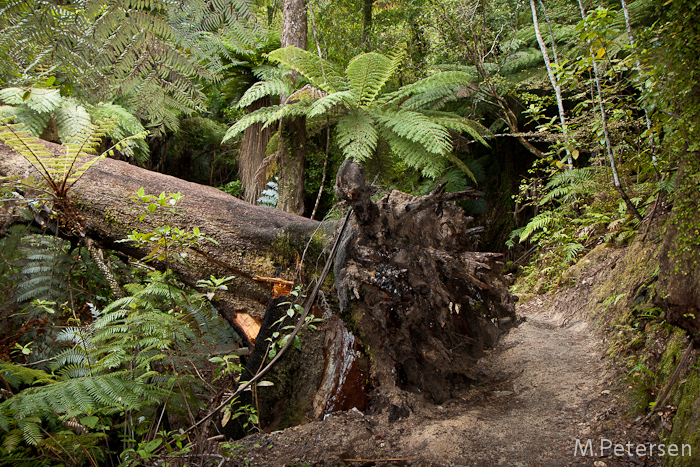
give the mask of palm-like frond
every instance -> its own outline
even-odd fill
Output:
[[[347,89],[347,85],[344,77],[331,62],[325,60],[312,53],[293,46],[290,46],[272,51],[268,56],[271,60],[282,64],[286,67],[299,73],[305,77],[315,86],[329,94]]]
[[[399,136],[422,146],[425,151],[438,155],[442,155],[452,150],[451,138],[444,126],[435,123],[425,115],[419,112],[400,109],[394,111],[382,111],[375,114],[376,118],[386,127]]]
[[[273,79],[268,81],[259,81],[255,83],[249,88],[246,91],[240,99],[237,105],[239,108],[243,108],[247,107],[257,100],[269,96],[277,96],[284,95],[289,96],[293,91],[291,84],[287,79]]]
[[[352,92],[354,104],[362,106],[373,102],[390,77],[394,74],[398,66],[400,57],[403,55],[398,53],[393,59],[378,53],[366,53],[354,57],[349,63],[345,72],[346,78]]]
[[[371,116],[361,109],[355,109],[339,119],[336,129],[338,140],[338,144],[342,150],[346,158],[352,158],[359,161],[363,161],[372,157],[377,146],[378,140],[378,133],[375,127],[375,123]]]

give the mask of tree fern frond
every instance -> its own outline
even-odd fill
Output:
[[[353,58],[349,63],[345,71],[346,77],[354,98],[354,104],[362,106],[374,101],[381,89],[395,71],[395,62],[381,54],[372,52],[359,55]]]
[[[24,97],[27,92],[26,90],[21,88],[15,87],[7,87],[9,88],[0,89],[0,98],[6,105],[13,106],[18,106],[24,104]]]
[[[346,90],[327,95],[314,101],[309,108],[307,116],[309,119],[330,113],[331,109],[338,107],[350,102],[353,97],[353,92],[349,90]]]
[[[23,103],[28,107],[33,110],[40,113],[49,113],[54,111],[62,104],[63,100],[60,94],[60,90],[53,88],[34,88],[28,91],[29,96],[25,98]]]
[[[267,96],[277,96],[284,95],[289,96],[293,90],[290,83],[285,79],[275,79],[267,81],[259,81],[255,83],[246,91],[238,102],[237,107],[242,108],[247,107],[257,100]]]
[[[352,158],[359,161],[363,161],[372,157],[377,146],[378,140],[378,134],[374,125],[374,121],[370,115],[360,109],[355,109],[339,119],[336,131],[338,139],[338,144],[346,158]]]
[[[477,181],[474,174],[464,162],[451,152],[445,154],[447,158],[457,165],[458,168],[460,169],[469,177],[475,182]]]
[[[342,75],[331,62],[325,60],[312,53],[293,46],[289,46],[284,48],[278,49],[267,55],[271,60],[280,63],[306,77],[314,86],[319,88],[329,94],[347,89],[347,85]]]
[[[451,151],[452,147],[451,138],[448,131],[444,127],[433,122],[425,115],[421,113],[407,110],[400,109],[397,111],[391,111],[377,112],[375,116],[383,125],[390,129],[399,136],[422,146],[424,150],[437,155],[441,155]]]
[[[448,92],[458,93],[461,88],[472,89],[477,81],[478,81],[475,74],[463,71],[445,71],[434,74],[411,84],[406,85],[402,87],[397,91],[388,94],[377,100],[378,104],[398,104],[412,96],[417,96],[425,93],[438,91],[443,93]],[[413,109],[420,107],[414,106],[409,107]]]
[[[403,137],[387,129],[383,129],[382,135],[389,145],[393,153],[399,157],[406,165],[421,171],[425,176],[433,179],[443,174],[445,169],[445,158],[429,152],[419,143]]]
[[[282,106],[276,105],[277,106],[264,107],[256,110],[244,116],[228,129],[222,141],[224,143],[234,138],[243,132],[249,126],[256,123],[268,123],[272,115],[279,111]]]
[[[448,129],[462,133],[466,133],[485,146],[490,147],[482,135],[488,135],[489,133],[488,129],[476,121],[467,119],[451,112],[429,111],[420,112],[425,115],[435,123]]]
[[[90,115],[85,108],[72,99],[64,99],[59,107],[54,111],[59,138],[64,143],[75,143],[79,140],[81,135],[91,132],[95,128],[92,124]]]

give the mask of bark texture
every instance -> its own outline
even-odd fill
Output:
[[[257,122],[245,129],[243,134],[239,158],[239,177],[243,184],[246,201],[254,204],[260,196],[265,184],[264,176],[260,177],[256,176],[265,158],[265,151],[268,143],[271,137],[271,127],[263,128],[263,122]],[[247,109],[248,113],[256,110],[270,105],[270,98],[267,96],[253,102]]]
[[[295,119],[286,119],[282,122],[279,140],[280,149],[279,190],[279,198],[277,208],[285,211],[295,213],[300,215],[304,213],[304,175],[306,160],[306,120],[302,116]],[[281,47],[294,46],[306,51],[308,30],[306,4],[304,0],[284,0],[283,7],[283,27],[281,35]],[[287,99],[288,95],[282,98]]]

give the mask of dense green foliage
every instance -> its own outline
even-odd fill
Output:
[[[199,284],[206,294],[189,289],[172,275],[113,255],[61,240],[60,234],[83,234],[66,198],[73,183],[101,157],[117,157],[242,196],[238,150],[245,129],[256,123],[278,131],[280,121],[304,116],[309,137],[305,186],[310,206],[321,193],[320,214],[331,212],[335,199],[329,181],[344,158],[360,160],[382,189],[398,188],[419,195],[445,181],[452,192],[475,185],[486,197],[463,206],[496,231],[497,250],[505,251],[512,267],[523,275],[519,291],[547,291],[556,285],[573,262],[602,243],[624,244],[644,235],[664,207],[671,206],[681,242],[677,252],[699,261],[700,114],[698,0],[637,0],[628,2],[629,28],[619,2],[593,2],[582,18],[576,1],[537,2],[540,32],[561,90],[568,129],[562,127],[528,4],[509,0],[431,0],[384,2],[317,0],[307,2],[310,24],[307,50],[278,47],[282,12],[278,3],[241,0],[8,0],[0,3],[0,137],[39,169],[41,180],[1,180],[0,197],[4,213],[21,214],[32,226],[0,226],[0,316],[7,324],[0,349],[0,460],[29,458],[38,465],[137,465],[164,454],[175,455],[188,448],[176,431],[193,425],[209,398],[238,375],[235,333],[220,319],[210,300],[227,282],[213,277]],[[161,227],[153,232],[135,232],[128,240],[150,249],[147,259],[185,261],[171,252],[208,241],[198,232]],[[278,199],[278,137],[272,137],[256,170],[265,188],[258,202],[273,207]],[[169,209],[179,194],[150,199],[141,192],[134,198],[155,209]],[[63,144],[67,152],[55,158],[37,138]],[[611,159],[619,175],[620,189],[614,187]]]

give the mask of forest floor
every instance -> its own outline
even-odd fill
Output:
[[[592,298],[585,277],[577,287],[566,289],[554,295],[538,295],[518,303],[518,313],[525,321],[501,339],[497,347],[479,361],[482,378],[477,384],[454,395],[452,399],[438,406],[426,402],[421,395],[411,394],[406,398],[411,413],[362,413],[356,410],[329,415],[324,419],[278,432],[254,434],[235,443],[236,460],[225,465],[294,466],[492,466],[552,467],[567,466],[660,466],[656,457],[634,455],[636,445],[658,443],[655,433],[646,428],[635,428],[627,412],[628,404],[621,378],[604,354],[606,347],[602,337],[583,315],[586,301]],[[601,451],[601,446],[631,443],[632,455],[615,456],[613,451]],[[589,439],[591,448],[583,453]]]

